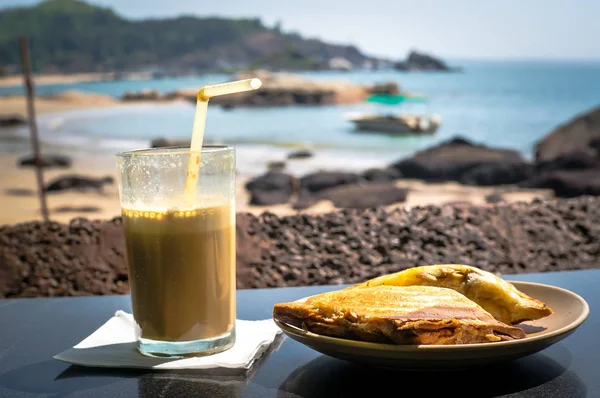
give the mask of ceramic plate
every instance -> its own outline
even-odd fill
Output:
[[[527,334],[526,338],[512,341],[477,344],[451,345],[394,345],[363,342],[318,335],[275,320],[277,324],[287,336],[323,354],[345,360],[383,367],[410,369],[445,369],[469,367],[516,359],[540,351],[565,338],[584,322],[589,312],[589,307],[585,300],[573,292],[553,286],[535,283],[510,281],[518,289],[524,293],[545,303],[553,309],[554,314],[538,320],[519,324]]]

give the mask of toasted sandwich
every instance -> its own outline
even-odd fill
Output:
[[[456,264],[443,264],[414,267],[395,273],[381,276],[350,287],[348,289],[364,288],[382,285],[403,286],[413,286],[418,285],[450,288],[462,294],[478,304],[500,322],[513,325],[524,321],[540,319],[553,313],[552,309],[544,303],[525,294],[517,289],[514,285],[491,273],[471,266]]]
[[[279,321],[320,335],[369,342],[403,345],[439,345],[485,343],[520,339],[526,337],[525,332],[520,328],[499,322],[477,304],[451,289],[427,286],[411,286],[405,287],[381,285],[359,289],[343,289],[313,296],[301,302],[290,302],[275,304],[272,317]]]

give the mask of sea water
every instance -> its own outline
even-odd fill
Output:
[[[428,99],[424,104],[405,103],[398,106],[378,106],[367,104],[222,109],[216,106],[210,107],[206,128],[207,142],[234,144],[238,149],[238,163],[251,173],[263,171],[269,161],[285,159],[287,153],[296,148],[312,147],[319,156],[310,161],[295,161],[297,167],[307,169],[361,169],[383,165],[455,136],[460,136],[489,146],[515,149],[528,159],[533,156],[535,143],[554,128],[575,116],[600,104],[600,62],[462,62],[465,69],[461,73],[375,71],[302,73],[310,78],[345,80],[367,84],[394,81],[404,90],[423,95]],[[179,102],[164,104],[143,104],[40,115],[39,121],[43,146],[56,150],[105,152],[113,154],[117,150],[147,147],[150,140],[156,137],[179,139],[189,138],[193,119],[194,103]],[[346,118],[347,113],[369,111],[428,115],[435,114],[441,117],[442,123],[436,134],[424,136],[392,136],[358,133]],[[120,81],[37,86],[37,94],[55,93],[73,89],[121,97],[126,91],[137,91],[148,88],[166,91],[228,81],[231,75],[207,75],[199,77],[186,77],[139,81]],[[22,152],[28,149],[26,129],[21,128],[5,133],[0,144],[1,151]],[[20,87],[0,88],[0,96],[21,91]]]

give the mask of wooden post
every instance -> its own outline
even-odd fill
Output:
[[[23,71],[24,81],[26,89],[28,121],[30,127],[32,148],[35,158],[35,169],[42,216],[46,223],[49,219],[45,189],[42,170],[43,169],[42,160],[40,154],[40,149],[37,125],[34,104],[34,92],[31,75],[31,69],[27,37],[20,37],[20,48]]]

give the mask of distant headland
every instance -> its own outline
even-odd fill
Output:
[[[20,32],[28,32],[33,66],[35,74],[56,74],[93,73],[110,74],[114,80],[126,78],[132,73],[145,73],[156,77],[215,72],[227,73],[259,68],[274,71],[301,71],[374,69],[425,70],[451,70],[442,60],[420,52],[412,52],[402,61],[371,56],[352,45],[331,44],[318,39],[305,38],[296,33],[283,31],[279,25],[268,27],[258,18],[237,19],[187,16],[163,19],[129,20],[117,14],[114,10],[89,4],[79,0],[48,0],[34,6],[9,8],[0,11],[0,19],[4,32],[0,37],[0,52],[4,61],[0,64],[0,77],[18,74],[21,68],[18,40]]]

